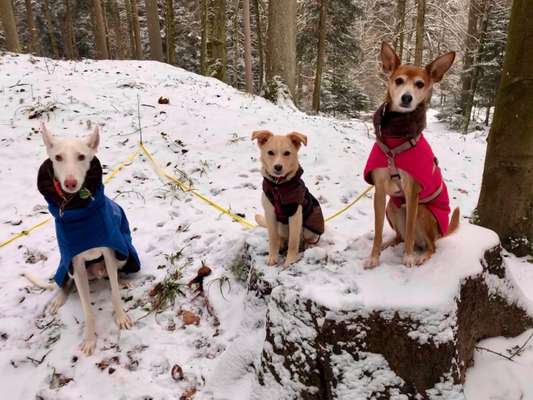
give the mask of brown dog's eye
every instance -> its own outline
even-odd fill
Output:
[[[396,85],[398,85],[398,86],[403,84],[404,82],[405,81],[401,78],[396,78],[395,81]]]
[[[420,89],[424,88],[425,84],[423,83],[425,82],[419,81],[415,83],[415,86],[419,89]]]
[[[85,159],[85,155],[81,154],[79,155],[78,156],[78,160],[80,161],[84,161]]]
[[[284,154],[284,156],[289,156],[291,154],[290,151],[285,151]]]
[[[269,150],[267,154],[271,156],[275,155],[274,154],[274,153],[271,149],[270,152]]]
[[[60,155],[56,155],[55,158],[55,160],[59,162],[63,161],[63,157]]]

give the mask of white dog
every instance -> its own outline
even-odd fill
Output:
[[[80,348],[84,354],[89,355],[93,353],[96,343],[94,316],[91,308],[89,288],[89,279],[109,277],[115,320],[120,329],[130,329],[134,323],[124,310],[119,290],[118,271],[123,268],[128,272],[137,272],[140,267],[139,259],[131,242],[131,237],[127,220],[123,211],[118,205],[104,195],[103,190],[101,164],[95,156],[100,138],[98,126],[85,142],[78,139],[58,139],[41,123],[42,135],[49,158],[41,166],[39,171],[38,186],[48,203],[50,211],[55,218],[57,238],[61,253],[61,262],[55,277],[56,282],[60,288],[47,309],[53,314],[65,303],[71,284],[68,277],[73,277],[79,294],[85,318],[84,338]],[[44,283],[38,278],[25,274],[30,281],[37,285],[48,289],[52,285]]]

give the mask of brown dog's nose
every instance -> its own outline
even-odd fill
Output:
[[[403,104],[410,104],[412,100],[413,99],[411,94],[407,93],[401,96],[401,100]]]
[[[275,166],[273,167],[276,172],[280,172],[282,170],[283,166],[279,164],[275,164],[277,165],[273,165]]]
[[[65,188],[70,190],[74,190],[77,187],[78,183],[76,179],[72,176],[69,176],[65,179],[64,184]]]

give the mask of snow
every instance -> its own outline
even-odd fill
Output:
[[[95,310],[98,339],[96,355],[82,358],[77,349],[82,334],[83,318],[78,297],[72,294],[55,319],[41,314],[53,294],[34,289],[18,274],[27,271],[46,278],[54,273],[59,257],[52,223],[0,249],[0,289],[5,300],[0,304],[0,373],[3,392],[15,399],[69,399],[73,398],[162,399],[177,398],[189,388],[197,388],[195,399],[250,399],[256,384],[256,369],[264,343],[265,304],[255,298],[230,272],[232,261],[247,242],[259,252],[266,250],[266,232],[260,229],[247,231],[226,216],[159,179],[143,156],[130,164],[106,186],[106,192],[126,209],[143,267],[131,280],[133,287],[122,292],[129,315],[138,320],[133,330],[119,332],[112,319],[107,281],[92,283],[91,299]],[[52,105],[58,108],[45,115],[49,129],[61,136],[88,134],[89,122],[101,124],[103,133],[99,157],[108,173],[136,149],[139,107],[145,145],[169,172],[190,178],[197,190],[252,221],[255,213],[261,212],[258,152],[250,137],[253,130],[270,129],[279,134],[297,130],[308,135],[309,145],[300,152],[305,181],[321,203],[326,216],[332,215],[367,187],[361,175],[372,141],[367,123],[359,120],[343,120],[307,115],[240,92],[213,79],[204,78],[162,63],[130,61],[101,61],[63,62],[9,54],[0,57],[0,178],[2,185],[0,215],[1,241],[43,219],[48,214],[35,184],[38,167],[46,155],[35,120],[27,117],[35,108]],[[425,267],[409,270],[400,265],[402,246],[384,252],[381,266],[372,271],[363,271],[361,264],[371,247],[373,216],[371,195],[366,196],[346,213],[329,223],[320,246],[306,251],[301,261],[286,271],[271,269],[271,274],[292,274],[292,283],[299,285],[317,302],[338,310],[362,303],[369,310],[397,307],[407,313],[423,304],[435,312],[447,310],[457,290],[458,280],[480,268],[474,261],[498,240],[494,234],[463,221],[459,233],[438,242],[437,254]],[[428,127],[425,133],[439,159],[454,207],[459,205],[463,216],[469,216],[476,204],[483,165],[486,136],[460,135],[446,129],[430,110]],[[532,395],[524,376],[533,373],[533,349],[527,348],[518,365],[477,352],[475,367],[470,370],[466,387],[469,399],[512,398],[516,392]],[[220,325],[191,290],[184,288],[185,296],[177,296],[176,305],[157,316],[145,316],[149,290],[173,268],[181,268],[185,284],[204,262],[214,271],[206,281],[206,294]],[[507,257],[514,279],[523,289],[522,301],[533,292],[533,274],[529,262]],[[176,312],[180,308],[199,314],[200,325],[184,326]],[[184,369],[184,380],[174,381],[169,371],[176,363]],[[503,347],[526,340],[522,337],[485,344]],[[320,290],[304,276],[310,272],[321,274]],[[479,384],[484,375],[507,381],[499,385]],[[378,355],[369,355],[369,360],[375,359],[382,378],[389,376]],[[156,101],[161,95],[170,98],[170,105],[161,105]],[[173,266],[166,257],[183,250]],[[94,364],[109,361],[110,366],[102,370]],[[281,394],[272,386],[272,398],[283,398]],[[430,326],[431,314],[419,316]],[[428,332],[414,332],[422,342]],[[348,384],[339,391],[359,390]],[[69,383],[59,382],[61,377],[73,378]],[[346,376],[358,376],[356,368]],[[446,335],[445,327],[434,327]],[[347,368],[341,356],[338,363]]]

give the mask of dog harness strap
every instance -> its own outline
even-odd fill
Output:
[[[424,204],[429,203],[438,197],[441,193],[443,189],[443,184],[441,181],[441,184],[437,190],[430,195],[424,198],[419,200],[419,204]]]

